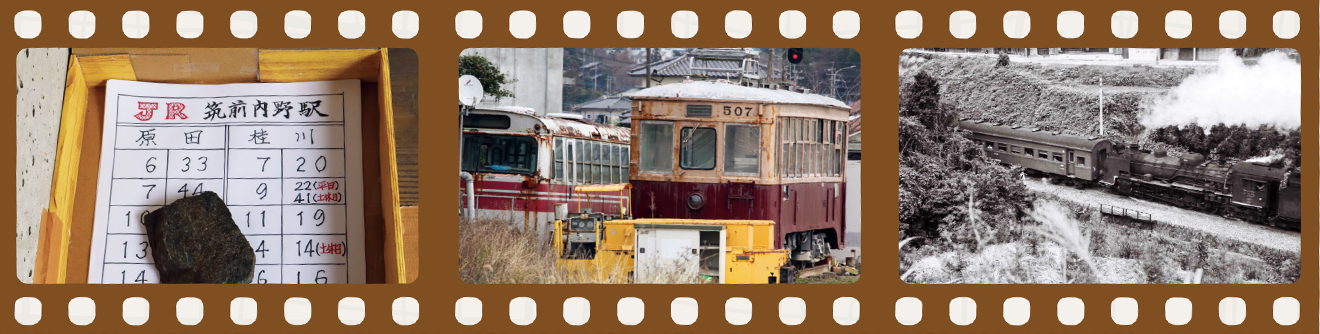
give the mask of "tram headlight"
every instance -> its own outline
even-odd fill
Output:
[[[697,210],[701,209],[704,205],[704,197],[699,193],[692,193],[688,199],[688,204],[689,208],[693,210]]]

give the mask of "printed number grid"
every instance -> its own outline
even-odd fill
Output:
[[[235,222],[251,244],[256,260],[252,283],[320,284],[348,282],[348,233],[346,177],[345,126],[342,118],[334,121],[302,121],[296,118],[276,123],[256,123],[237,118],[224,122],[201,124],[146,124],[120,120],[115,129],[109,208],[102,271],[102,284],[159,283],[143,221],[148,213],[176,200],[212,191],[225,200]],[[317,97],[343,99],[342,94]]]

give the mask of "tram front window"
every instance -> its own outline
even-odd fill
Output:
[[[472,172],[485,172],[519,174],[532,174],[536,173],[537,149],[537,144],[534,138],[523,136],[491,135],[482,134],[464,134],[464,148],[462,158],[462,170]]]
[[[672,122],[652,121],[642,121],[639,128],[641,136],[639,153],[640,167],[640,172],[673,173],[673,163],[674,135]]]
[[[683,169],[709,170],[714,168],[716,160],[717,136],[714,128],[689,128],[682,128],[681,139],[680,164]]]
[[[725,174],[754,175],[759,174],[759,155],[761,147],[759,126],[754,124],[726,124],[726,145],[724,168]]]

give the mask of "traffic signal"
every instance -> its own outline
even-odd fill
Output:
[[[798,64],[802,61],[803,55],[803,48],[789,48],[787,51],[786,56],[789,62],[793,64]]]

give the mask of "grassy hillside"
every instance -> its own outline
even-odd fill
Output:
[[[900,82],[909,82],[914,74],[923,70],[940,82],[941,102],[958,111],[962,117],[982,118],[1009,124],[1029,126],[1079,135],[1099,135],[1100,79],[1104,80],[1105,137],[1136,143],[1145,129],[1136,120],[1144,107],[1162,96],[1196,71],[1186,68],[1156,68],[1144,66],[1062,65],[1013,62],[999,68],[992,57],[964,57],[924,54],[905,55],[900,57]]]

